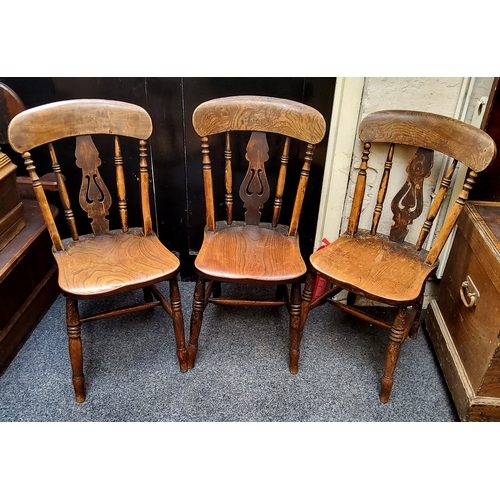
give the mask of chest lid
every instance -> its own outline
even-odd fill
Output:
[[[470,201],[466,203],[469,210],[478,227],[488,239],[488,243],[494,247],[498,251],[500,251],[500,202]]]

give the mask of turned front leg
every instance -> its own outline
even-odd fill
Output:
[[[387,403],[389,399],[393,384],[393,378],[402,343],[404,340],[404,334],[406,318],[406,308],[402,307],[398,309],[397,314],[390,332],[389,341],[386,352],[385,368],[381,383],[380,402]]]
[[[189,343],[187,348],[188,356],[188,370],[194,367],[196,357],[198,348],[198,339],[201,327],[203,316],[203,312],[205,308],[205,281],[202,277],[198,277],[195,287],[190,326],[190,334]]]
[[[78,304],[77,300],[66,298],[66,317],[68,341],[69,353],[70,361],[72,369],[72,380],[74,388],[77,403],[85,401],[85,389],[83,369],[83,357],[81,335],[81,326],[78,308]]]
[[[179,287],[178,286],[177,280],[175,277],[169,280],[170,286],[170,294],[171,312],[176,343],[177,351],[177,355],[181,372],[186,372],[188,369],[188,357],[185,342],[184,324]]]

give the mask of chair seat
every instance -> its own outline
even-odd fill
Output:
[[[215,232],[205,231],[203,244],[195,261],[195,266],[199,273],[209,279],[218,279],[222,281],[236,281],[240,283],[288,283],[298,280],[306,273],[307,269],[300,252],[298,238],[288,237],[284,225],[273,229],[269,224],[253,225],[246,225],[241,222],[234,222],[230,226],[223,222],[218,222]]]
[[[323,249],[313,254],[310,259],[311,264],[317,273],[324,277],[329,278],[341,287],[356,293],[361,293],[369,298],[382,301],[394,305],[402,305],[415,301],[419,295],[426,280],[438,266],[423,263],[426,253],[422,251],[418,252],[410,245],[402,245],[391,241],[386,237],[381,235],[371,236],[368,231],[359,230],[355,237],[344,235]]]
[[[140,228],[130,228],[126,234],[119,229],[100,236],[87,235],[82,237],[77,241],[70,239],[64,240],[65,251],[59,252],[53,251],[59,270],[59,286],[66,293],[72,296],[80,298],[106,296],[119,290],[126,291],[145,286],[175,275],[179,268],[179,261],[176,256],[166,249],[155,235],[144,237]]]

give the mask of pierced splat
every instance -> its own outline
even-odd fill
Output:
[[[406,170],[408,174],[407,180],[403,186],[393,199],[391,205],[394,223],[391,228],[390,233],[390,239],[399,243],[403,242],[408,232],[407,226],[413,223],[413,221],[421,215],[423,207],[423,181],[430,175],[433,164],[434,151],[423,148],[418,148],[416,152],[410,160]]]
[[[100,175],[98,168],[101,164],[98,151],[94,144],[93,139],[89,136],[76,137],[76,149],[75,153],[77,166],[82,169],[82,182],[79,199],[82,209],[86,211],[92,220],[91,224],[94,235],[98,236],[109,232],[109,222],[106,218],[111,202],[111,196]]]
[[[260,221],[261,213],[260,211],[269,197],[270,191],[264,164],[269,158],[268,152],[269,148],[265,133],[261,132],[252,132],[251,136],[246,149],[247,153],[245,157],[249,162],[248,169],[239,191],[240,197],[243,202],[246,209],[245,216],[245,222],[249,225],[258,225]]]

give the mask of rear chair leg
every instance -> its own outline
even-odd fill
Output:
[[[205,281],[202,277],[198,277],[195,287],[190,326],[190,334],[189,343],[187,348],[188,356],[188,369],[194,368],[198,347],[198,339],[201,327],[203,316],[203,312],[206,306],[205,299]]]
[[[423,304],[423,292],[419,298],[417,302],[413,305],[413,309],[415,312],[414,317],[409,333],[410,338],[414,340],[417,338],[417,335],[420,324],[421,313]]]
[[[77,300],[66,298],[66,317],[68,341],[69,353],[70,361],[72,369],[72,378],[75,394],[76,401],[81,402],[85,401],[85,387],[83,369],[83,357],[81,335],[81,326],[78,308],[78,304]]]
[[[356,298],[356,294],[352,292],[348,292],[346,300],[347,305],[348,305],[352,307],[355,305]]]
[[[144,287],[143,290],[144,299],[145,303],[150,303],[154,301],[154,296],[152,292],[150,287]]]
[[[188,365],[187,352],[185,344],[184,324],[179,287],[178,286],[177,279],[174,277],[169,280],[170,286],[170,299],[172,314],[173,325],[176,343],[178,360],[181,372],[186,372],[188,369]]]
[[[312,297],[316,280],[316,274],[310,271],[307,276],[301,302],[300,325],[300,340],[302,337],[305,324],[310,309]]]

